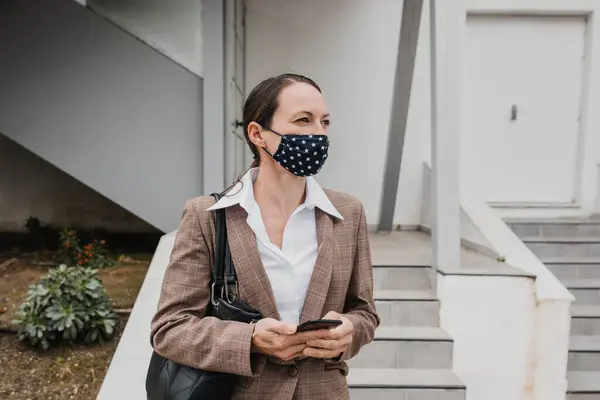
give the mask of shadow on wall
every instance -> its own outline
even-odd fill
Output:
[[[26,232],[25,223],[29,217],[36,217],[42,222],[57,227],[70,227],[86,230],[101,228],[109,232],[120,233],[148,234],[155,235],[161,233],[157,229],[36,155],[6,137],[0,133],[0,232],[11,232],[17,233]]]

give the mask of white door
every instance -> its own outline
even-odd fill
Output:
[[[242,123],[243,119],[243,104],[245,100],[245,9],[244,0],[225,0],[225,113],[226,123],[225,150],[226,158],[225,185],[227,186],[237,179],[240,174],[246,171],[252,160],[248,147],[244,138]]]
[[[468,21],[466,48],[466,68],[463,78],[465,102],[461,147],[462,176],[469,188],[486,201],[500,205],[537,205],[568,204],[576,201],[580,158],[580,111],[584,72],[586,21],[584,17],[502,16],[469,16]]]

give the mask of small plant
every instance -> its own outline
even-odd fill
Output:
[[[114,261],[109,258],[105,240],[94,240],[84,246],[74,230],[66,229],[60,232],[61,247],[65,255],[66,262],[70,265],[85,267],[90,267],[96,269],[103,269],[114,265]]]
[[[88,343],[102,343],[113,336],[116,323],[116,315],[111,305],[110,300],[102,283],[97,276],[97,270],[79,267],[69,267],[63,265],[51,270],[47,276],[41,278],[40,282],[29,287],[28,296],[17,312],[17,318],[13,322],[19,326],[19,339],[24,340],[36,347],[40,347],[45,350],[55,343],[67,341],[71,343],[82,340]]]

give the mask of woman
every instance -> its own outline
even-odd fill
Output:
[[[322,189],[311,176],[318,172],[327,158],[329,116],[319,85],[300,75],[286,74],[263,81],[250,94],[244,106],[244,134],[255,160],[252,167],[227,194],[216,203],[212,197],[200,197],[187,202],[164,279],[158,309],[152,323],[152,344],[157,353],[173,361],[201,369],[239,375],[233,399],[348,399],[346,360],[356,355],[361,347],[370,342],[379,323],[374,304],[372,268],[364,210],[360,202],[352,196]],[[244,324],[205,316],[210,299],[211,264],[215,230],[212,210],[226,209],[228,239],[239,282],[239,297],[260,312],[264,318],[254,324]],[[342,324],[333,329],[295,333],[297,324],[319,318],[342,320]]]

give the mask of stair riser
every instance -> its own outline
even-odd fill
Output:
[[[431,288],[429,274],[430,268],[412,267],[374,267],[374,286],[375,290],[426,290]]]
[[[567,394],[566,400],[596,400],[600,399],[600,392],[596,392],[598,393],[588,393],[576,394],[578,393]]]
[[[569,237],[600,237],[600,224],[551,224],[510,224],[510,226],[515,233],[520,237],[537,237],[546,238]]]
[[[569,290],[573,295],[576,299],[574,304],[583,305],[600,305],[600,289],[593,288],[591,289],[577,289],[569,288]]]
[[[599,242],[587,243],[560,243],[532,242],[526,244],[531,250],[535,254],[540,258],[561,257],[600,257],[600,237]]]
[[[452,368],[453,343],[449,341],[386,340],[377,340],[364,347],[356,357],[349,361],[350,367],[357,368],[391,368],[438,369]]]
[[[576,335],[600,335],[600,318],[572,318],[571,323],[571,334]]]
[[[381,319],[381,326],[413,326],[436,327],[439,323],[439,303],[436,301],[405,301],[400,300],[396,301],[375,301],[377,312]]]
[[[439,389],[417,388],[408,389],[398,388],[354,388],[350,387],[350,394],[351,400],[438,400],[466,400],[466,394],[465,390],[453,390]]]
[[[558,279],[600,279],[600,264],[547,264],[548,267]]]
[[[595,371],[600,370],[600,352],[576,352],[570,351],[568,355],[568,370],[573,371]]]

